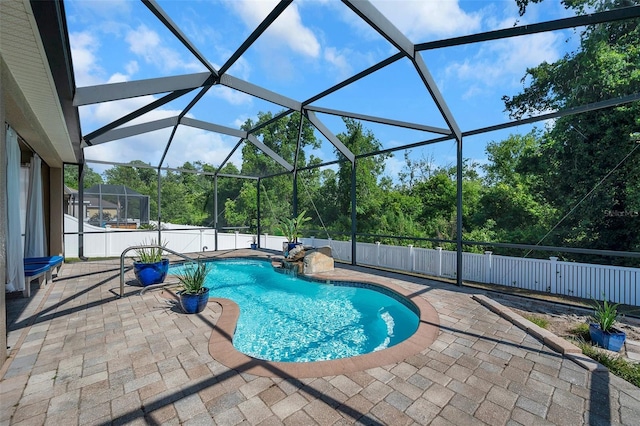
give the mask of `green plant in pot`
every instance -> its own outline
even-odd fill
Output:
[[[178,293],[181,307],[185,313],[199,313],[203,311],[207,304],[209,297],[209,289],[205,285],[207,275],[210,270],[210,265],[203,262],[185,264],[181,272],[176,275],[181,284],[182,288]]]
[[[618,304],[611,303],[605,299],[603,302],[595,301],[594,307],[593,322],[589,324],[589,329],[590,337],[593,342],[606,349],[616,352],[620,351],[626,339],[626,334],[614,327],[618,317]]]
[[[165,281],[169,266],[169,260],[163,256],[166,243],[158,244],[153,239],[148,243],[143,241],[140,247],[135,249],[138,259],[134,261],[134,273],[139,282],[144,286],[161,283]]]
[[[291,250],[297,243],[297,239],[301,236],[300,232],[303,225],[307,222],[311,220],[311,218],[306,216],[306,210],[303,210],[297,217],[291,218],[285,218],[280,220],[276,228],[280,232],[284,235],[287,240],[287,251]]]

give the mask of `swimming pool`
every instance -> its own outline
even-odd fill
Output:
[[[238,351],[255,358],[271,361],[303,362],[338,359],[372,352],[396,345],[411,336],[418,327],[417,308],[405,298],[381,287],[359,283],[331,283],[312,281],[286,275],[275,271],[270,262],[244,259],[211,261],[212,268],[206,280],[212,297],[231,299],[240,306],[240,314],[232,343]],[[175,273],[180,269],[173,267],[170,272]]]

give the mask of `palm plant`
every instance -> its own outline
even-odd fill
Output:
[[[297,217],[291,218],[287,218],[281,219],[276,227],[276,229],[282,233],[285,237],[289,243],[297,242],[297,238],[301,236],[300,231],[303,224],[311,220],[311,217],[306,217],[306,210],[303,210]]]

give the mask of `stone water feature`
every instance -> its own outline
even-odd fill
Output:
[[[331,253],[331,248],[327,246],[315,248],[307,247],[300,245],[289,251],[287,256],[282,261],[282,268],[295,274],[311,275],[334,270],[334,260]]]

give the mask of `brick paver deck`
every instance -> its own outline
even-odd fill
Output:
[[[342,374],[305,378],[259,376],[227,367],[209,353],[210,337],[223,309],[211,301],[202,315],[186,315],[158,290],[140,295],[140,288],[127,284],[125,297],[119,299],[119,264],[116,260],[65,264],[51,286],[35,291],[31,299],[8,299],[10,358],[0,372],[0,425],[183,424],[319,425],[364,424],[421,425],[516,424],[614,424],[637,425],[640,420],[640,390],[602,369],[587,370],[471,297],[479,291],[426,280],[379,273],[359,268],[341,268],[336,272],[353,279],[391,282],[422,298],[436,309],[439,319],[439,336],[430,346],[401,361]],[[130,270],[126,279],[134,279]]]

